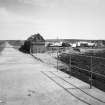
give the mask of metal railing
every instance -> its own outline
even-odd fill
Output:
[[[101,57],[91,56],[78,54],[74,55],[73,54],[69,54],[69,64],[68,67],[69,65],[70,78],[72,76],[72,72],[73,68],[76,68],[81,70],[82,71],[88,72],[90,77],[89,76],[90,86],[90,90],[92,88],[93,82],[93,75],[95,75],[99,76],[103,78],[105,78],[105,75],[98,73],[93,71],[93,66],[96,66],[94,65],[93,64],[93,59],[95,58],[96,59],[100,59],[105,60],[105,58]],[[72,57],[75,56],[86,57],[90,58],[90,69],[85,69],[72,64]],[[58,69],[58,65],[59,65],[57,61],[57,67]],[[56,55],[58,56],[58,54]],[[59,57],[57,57],[57,58],[58,58]]]

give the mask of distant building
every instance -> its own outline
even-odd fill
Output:
[[[76,47],[94,47],[95,45],[95,43],[83,41],[80,41],[76,43]]]
[[[48,51],[56,51],[62,48],[62,44],[55,42],[57,43],[49,43],[46,48],[47,48]]]
[[[47,43],[46,49],[48,50],[46,51],[50,51],[54,52],[58,51],[61,52],[69,49],[70,46],[71,45],[65,42],[53,42],[51,43]]]
[[[39,34],[35,34],[31,36],[26,40],[30,43],[30,52],[33,53],[44,53],[45,51],[45,39]]]
[[[77,43],[72,43],[71,46],[72,47],[74,48],[77,47]]]

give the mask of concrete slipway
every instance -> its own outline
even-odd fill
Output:
[[[89,85],[73,77],[69,78],[67,77],[70,77],[66,74],[56,70],[56,69],[52,67],[37,60],[31,56],[27,54],[24,54],[13,48],[8,44],[6,44],[6,46],[0,55],[0,105],[105,105],[105,93],[93,87],[93,89],[89,89]]]

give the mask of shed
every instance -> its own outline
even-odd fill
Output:
[[[29,37],[27,40],[30,44],[30,52],[33,53],[44,53],[45,51],[45,39],[38,33],[39,34],[35,34]]]

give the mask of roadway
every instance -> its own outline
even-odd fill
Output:
[[[69,78],[70,77],[66,74],[60,71],[57,72],[56,68],[54,68],[48,65],[41,62],[29,55],[24,53],[20,52],[7,43],[6,44],[4,49],[0,54],[0,105],[105,105],[105,92],[103,92],[99,90],[94,87],[91,89],[89,89],[89,85],[73,77]]]

